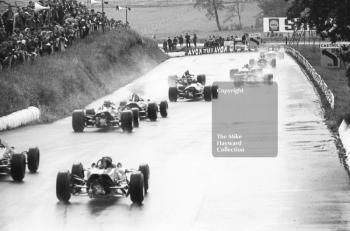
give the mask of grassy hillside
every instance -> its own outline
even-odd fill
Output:
[[[0,90],[0,116],[4,115],[22,108],[32,105],[40,107],[44,113],[43,122],[50,121],[70,114],[73,109],[83,107],[95,99],[110,93],[120,87],[128,83],[167,58],[164,55],[153,41],[143,38],[135,32],[131,31],[129,32],[123,31],[120,33],[116,31],[112,31],[104,34],[98,34],[92,35],[76,44],[65,52],[43,57],[33,64],[20,65],[10,71],[5,72],[1,72]]]
[[[321,66],[320,52],[320,48],[315,46],[298,46],[293,47],[298,50],[314,67],[316,70],[322,77],[326,83],[335,95],[335,107],[333,112],[328,114],[328,120],[330,124],[336,128],[340,124],[344,117],[346,113],[350,112],[350,106],[349,102],[350,94],[347,79],[345,76],[345,69],[332,69]]]

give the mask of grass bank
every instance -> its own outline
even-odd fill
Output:
[[[25,108],[31,105],[40,107],[43,113],[42,122],[49,122],[61,118],[70,114],[73,109],[83,107],[94,100],[108,94],[132,81],[142,74],[148,71],[167,58],[157,47],[156,43],[146,38],[142,37],[134,31],[111,31],[104,34],[95,34],[91,35],[87,38],[76,43],[65,52],[59,53],[49,56],[45,56],[40,58],[32,64],[26,64],[17,66],[12,70],[0,72],[0,116],[5,115],[17,110]]]
[[[320,52],[320,48],[317,46],[295,46],[294,48],[298,50],[310,63],[322,77],[335,96],[335,105],[334,110],[327,110],[326,117],[330,127],[333,130],[338,128],[344,117],[350,110],[350,91],[347,80],[345,76],[345,70],[343,66],[341,69],[332,69],[321,66]]]

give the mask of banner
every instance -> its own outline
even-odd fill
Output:
[[[321,65],[321,66],[331,68],[340,68],[341,61],[339,57],[340,55],[341,49],[340,44],[320,44]]]
[[[302,25],[298,27],[296,23],[300,20],[298,18],[290,20],[285,17],[264,17],[263,20],[263,28],[265,33],[271,32],[284,33],[292,33],[296,30],[308,31],[312,31],[308,25]]]

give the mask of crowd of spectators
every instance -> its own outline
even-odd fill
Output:
[[[64,51],[67,47],[71,46],[74,40],[86,37],[91,31],[103,30],[119,26],[120,21],[108,20],[104,13],[96,12],[92,9],[90,10],[84,5],[76,0],[40,0],[36,3],[30,1],[28,5],[24,7],[15,7],[8,5],[8,9],[2,14],[0,14],[0,69],[9,68],[19,63],[32,60],[39,55],[51,54],[58,51]]]
[[[185,47],[186,48],[191,48],[191,43],[193,43],[193,47],[197,47],[197,35],[195,34],[191,37],[187,32],[184,37],[183,35],[176,36],[172,39],[171,37],[168,37],[168,39],[163,41],[163,47],[164,51],[168,52],[175,51],[179,48],[182,49]]]

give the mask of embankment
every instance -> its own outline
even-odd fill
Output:
[[[73,109],[83,107],[92,101],[113,91],[125,85],[151,69],[158,64],[168,58],[158,48],[156,43],[151,40],[142,37],[134,31],[123,31],[110,31],[103,34],[94,34],[83,40],[77,42],[65,52],[57,53],[53,55],[41,57],[32,64],[27,63],[23,65],[17,66],[13,69],[8,71],[0,72],[0,117],[18,110],[33,106],[40,108],[42,114],[41,119],[42,122],[50,122],[68,115],[72,112]]]

